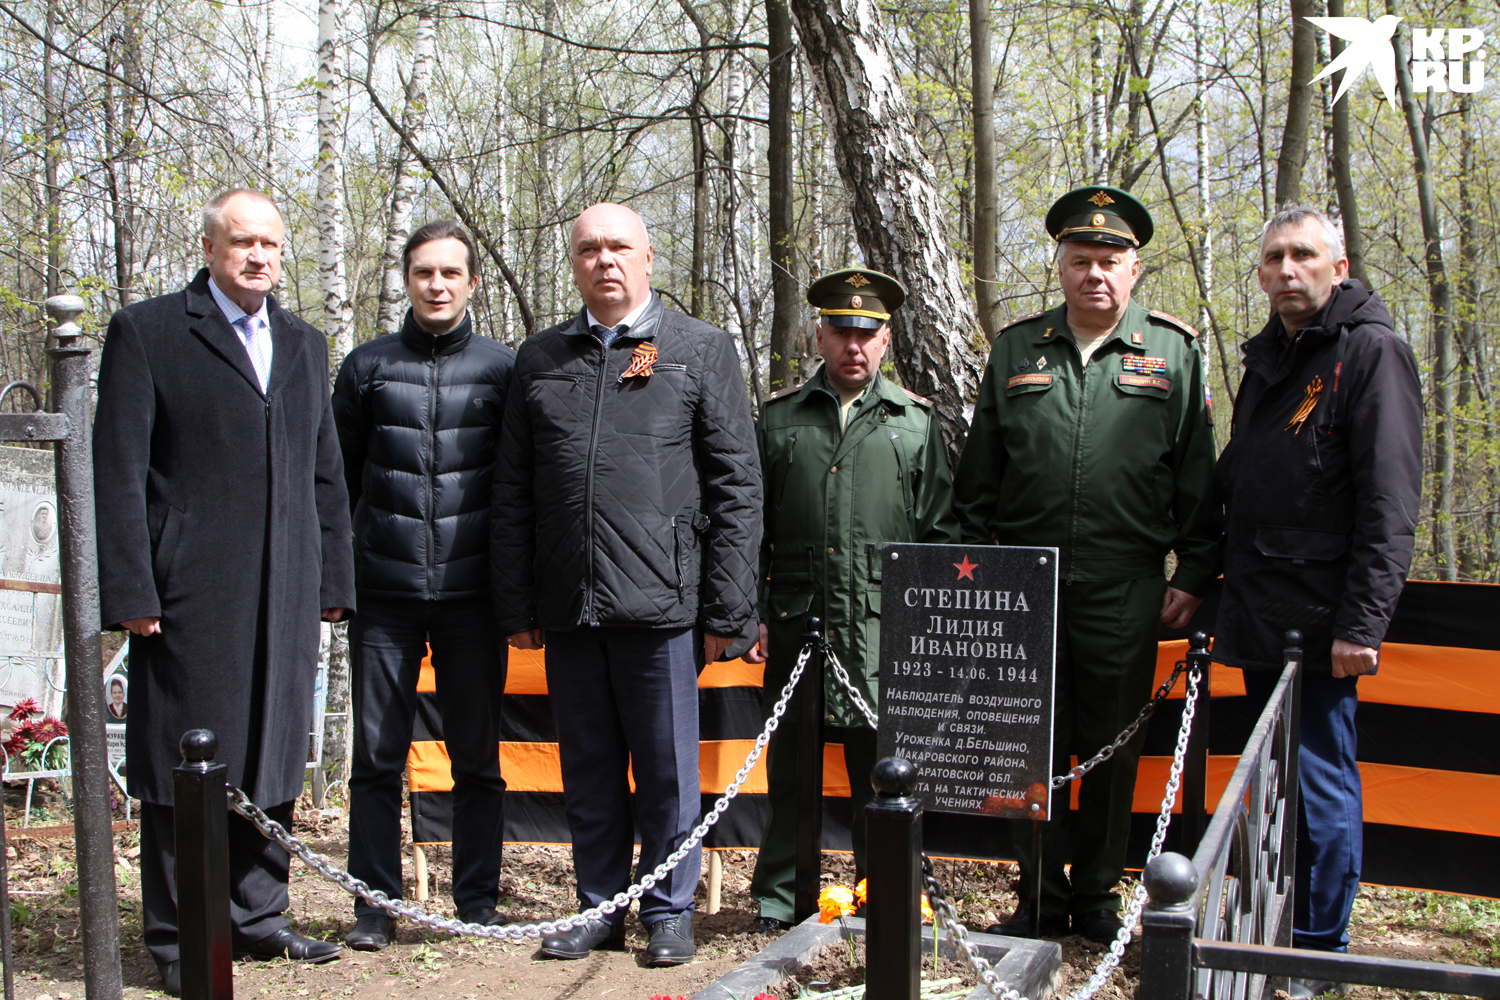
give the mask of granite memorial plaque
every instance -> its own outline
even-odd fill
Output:
[[[931,811],[1043,820],[1049,816],[1058,556],[1056,548],[906,544],[886,544],[881,555],[882,566],[879,757],[902,756],[918,769],[917,798]]]

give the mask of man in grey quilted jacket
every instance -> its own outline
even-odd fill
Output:
[[[545,648],[548,687],[555,719],[580,906],[587,909],[625,889],[631,881],[630,771],[641,846],[636,878],[650,872],[687,838],[699,815],[697,672],[753,624],[761,519],[761,477],[749,407],[734,341],[723,330],[664,308],[649,284],[654,255],[643,221],[627,207],[602,203],[584,211],[572,228],[570,261],[585,306],[575,318],[532,337],[520,348],[504,420],[495,479],[491,550],[498,624],[516,648]],[[641,899],[640,918],[651,933],[646,958],[653,966],[685,963],[695,955],[692,911],[701,858],[697,848]],[[544,955],[581,959],[597,948],[622,946],[624,911],[542,939]]]

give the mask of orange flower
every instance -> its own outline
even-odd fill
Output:
[[[926,894],[921,894],[920,901],[922,920],[923,924],[929,924],[934,923],[934,913]]]
[[[861,879],[855,887],[854,890],[855,897],[859,904],[863,905],[867,900],[867,880]]]
[[[854,894],[848,886],[835,884],[823,889],[819,896],[820,923],[830,923],[834,920],[851,914],[855,911]]]

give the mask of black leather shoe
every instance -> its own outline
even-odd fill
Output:
[[[459,918],[462,922],[477,924],[484,926],[500,926],[515,922],[513,918],[489,906],[481,906],[459,914]]]
[[[560,959],[584,959],[592,950],[605,949],[619,950],[623,948],[624,938],[623,926],[615,927],[602,920],[592,920],[573,929],[544,937],[541,944],[541,954]]]
[[[792,922],[762,915],[757,917],[753,930],[754,933],[782,933],[792,928]]]
[[[158,972],[162,981],[162,991],[172,996],[180,996],[182,991],[180,961],[174,961],[167,963],[157,962]]]
[[[685,911],[659,921],[651,926],[646,954],[646,963],[650,966],[668,966],[684,964],[692,960],[696,952],[692,911]]]
[[[234,958],[248,957],[266,959],[282,958],[311,963],[321,963],[339,958],[340,945],[314,940],[300,935],[288,928],[283,928],[267,936],[253,941],[241,941],[234,948]]]
[[[389,916],[382,913],[361,915],[357,918],[354,926],[345,939],[346,944],[353,950],[370,952],[382,950],[395,941],[395,921]]]
[[[1116,911],[1108,909],[1099,909],[1074,917],[1072,923],[1073,933],[1081,935],[1093,942],[1103,944],[1113,943],[1123,925]]]
[[[985,932],[989,933],[1021,938],[1032,938],[1030,910],[1024,905],[1017,908],[1011,917],[1003,922],[991,925]],[[1040,923],[1040,936],[1044,938],[1058,938],[1069,935],[1069,927],[1067,918],[1049,918],[1044,916]]]
[[[1345,984],[1329,981],[1292,978],[1290,982],[1289,994],[1292,1000],[1308,1000],[1325,994],[1338,996],[1345,993]]]

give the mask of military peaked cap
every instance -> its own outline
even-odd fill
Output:
[[[1058,199],[1047,213],[1045,225],[1048,232],[1057,242],[1078,241],[1100,242],[1135,248],[1145,247],[1154,233],[1154,223],[1149,212],[1141,202],[1128,193],[1113,187],[1091,185],[1072,190]]]
[[[831,326],[877,330],[889,321],[891,313],[905,302],[907,291],[900,281],[877,271],[855,267],[832,272],[817,279],[808,287],[807,298],[809,304],[819,309],[821,318]]]

